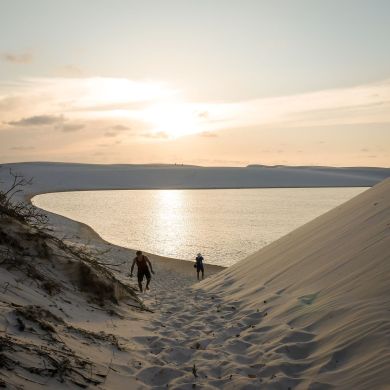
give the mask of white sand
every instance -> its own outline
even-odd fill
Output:
[[[81,336],[76,337],[58,325],[57,330],[67,346],[71,346],[76,353],[95,362],[95,369],[107,374],[96,387],[104,389],[185,388],[225,389],[385,389],[390,384],[390,183],[389,179],[277,241],[237,264],[191,287],[195,276],[192,264],[151,256],[156,271],[151,291],[139,297],[154,313],[136,311],[124,302],[115,307],[121,318],[92,307],[83,296],[70,288],[52,298],[45,297],[34,284],[26,280],[19,282],[16,274],[2,271],[0,286],[8,282],[10,287],[1,295],[2,331],[11,337],[31,343],[40,343],[43,337],[18,331],[10,303],[39,304],[78,328],[115,334],[118,338],[122,352],[103,341],[85,342]],[[136,287],[135,279],[130,281],[126,276],[133,251],[105,243],[88,227],[51,214],[51,222],[57,236],[65,233],[74,242],[84,242],[86,238],[92,248],[111,248],[103,260],[115,264],[122,263],[115,273],[119,279]],[[37,381],[48,382],[52,388],[68,388],[73,385],[67,378],[63,384],[54,378],[29,374],[34,383],[25,378],[26,372],[18,371],[18,376],[0,368],[0,375],[8,375],[14,383],[31,388],[41,388]],[[206,267],[209,274],[221,269]],[[70,285],[64,278],[65,287]]]
[[[244,350],[249,365],[258,363],[259,355],[265,365],[256,370],[256,375],[272,387],[323,388],[330,386],[346,389],[372,389],[389,388],[390,381],[390,181],[389,179],[313,221],[221,273],[200,286],[202,294],[217,294],[224,304],[236,307],[229,315],[232,326],[237,324],[238,339],[225,342],[225,348],[242,349],[231,360],[238,362]]]
[[[124,189],[152,189],[245,188],[290,187],[369,187],[390,176],[390,168],[343,168],[321,167],[266,167],[228,168],[209,168],[191,166],[143,165],[109,165],[87,164],[44,163],[24,163],[4,164],[0,174],[0,180],[7,180],[8,168],[12,168],[15,172],[20,172],[29,178],[34,178],[33,183],[27,190],[28,195],[32,196],[39,193],[75,190]]]
[[[237,264],[198,285],[192,290],[167,292],[161,293],[156,304],[149,303],[161,313],[150,325],[157,337],[136,339],[148,350],[149,356],[157,356],[165,366],[151,365],[137,374],[147,385],[166,384],[169,376],[171,385],[181,389],[195,382],[202,388],[299,389],[384,389],[389,387],[390,350],[390,179],[290,234]],[[190,372],[194,363],[199,376],[195,381]]]

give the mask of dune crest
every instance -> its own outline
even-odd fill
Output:
[[[26,195],[30,197],[41,193],[77,190],[144,189],[195,189],[258,188],[323,187],[370,187],[390,176],[390,168],[354,167],[347,168],[335,167],[254,166],[244,167],[205,167],[173,165],[119,165],[37,162],[3,164],[4,170],[0,172],[0,180],[7,182],[9,169],[34,179],[32,185],[26,188]]]

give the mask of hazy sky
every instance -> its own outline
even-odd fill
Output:
[[[292,164],[390,166],[390,1],[361,0],[181,0],[173,1],[65,0],[0,0],[0,162],[42,160],[114,163],[186,163],[207,165]]]

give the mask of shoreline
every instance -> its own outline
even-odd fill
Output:
[[[124,246],[121,242],[116,243],[104,238],[91,226],[83,222],[71,218],[63,214],[57,214],[55,209],[52,211],[46,210],[43,206],[42,210],[46,213],[56,215],[57,223],[62,224],[61,219],[70,221],[75,224],[84,225],[84,232],[87,227],[86,236],[87,239],[95,239],[105,243],[105,244],[117,246],[126,250],[134,251],[138,249],[131,246]],[[35,193],[29,193],[25,198],[32,204],[39,208],[34,202],[34,198],[48,194],[74,193],[81,192],[124,191],[170,191],[170,189],[160,190],[162,189],[132,189],[134,188],[126,189],[123,188],[118,190],[107,189],[102,187],[97,189],[88,189],[76,190],[71,188],[66,190],[58,191],[35,191]],[[283,190],[296,189],[318,190],[333,189],[338,190],[343,188],[346,189],[358,188],[364,190],[371,188],[362,186],[348,187],[342,186],[344,187],[273,187],[251,188],[254,190],[270,190],[279,189]],[[169,262],[185,262],[192,265],[194,261],[187,258],[174,257],[154,252],[144,251],[141,247],[140,249],[147,254],[156,258],[166,263]],[[230,266],[216,263],[205,263],[206,266],[214,272],[228,268]],[[252,255],[259,250],[254,250],[246,255],[243,255],[235,262],[243,260],[247,257]],[[210,190],[215,191],[215,189],[207,188],[198,188],[197,190],[209,191]],[[194,191],[191,189],[173,189],[179,191]],[[217,188],[220,190],[227,190],[224,188]],[[133,196],[138,196],[135,192]],[[128,245],[128,243],[123,244]]]
[[[107,164],[109,165],[47,162],[23,162],[4,164],[3,167],[12,169],[28,178],[33,178],[32,186],[25,188],[22,199],[31,203],[34,196],[53,193],[84,191],[111,191],[184,190],[281,189],[306,188],[365,188],[373,186],[384,178],[390,175],[390,168],[374,167],[274,166],[270,167],[258,165],[247,167],[209,167],[162,165],[151,165]],[[82,223],[57,214],[56,222],[66,227],[66,221],[80,224],[78,231],[82,230],[88,237],[109,245],[114,245],[103,239],[91,226],[81,225]],[[152,257],[158,257],[161,261],[194,263],[188,260],[171,258],[151,253]],[[225,267],[206,264],[208,268],[213,267],[217,270],[221,270]],[[122,249],[131,251],[132,249],[121,247]],[[7,174],[3,179],[7,180]]]
[[[338,186],[332,185],[326,185],[320,186],[315,186],[264,186],[242,187],[171,187],[134,187],[122,188],[124,187],[112,188],[76,188],[57,190],[47,190],[40,192],[36,192],[28,193],[28,196],[24,199],[30,200],[36,196],[47,194],[72,192],[109,191],[159,191],[157,190],[166,191],[205,191],[210,190],[214,191],[219,190],[255,190],[260,189],[264,190],[273,189],[326,189],[353,188],[370,188],[373,186],[363,185],[342,185]]]
[[[50,227],[56,235],[66,234],[70,234],[69,240],[79,244],[86,243],[92,247],[108,247],[112,250],[118,251],[129,257],[129,263],[134,256],[137,249],[129,248],[114,244],[105,239],[89,225],[62,215],[48,211],[39,207],[35,206],[44,212],[48,217],[48,223]],[[152,264],[157,263],[167,271],[179,273],[187,277],[193,277],[195,284],[196,278],[193,265],[194,261],[172,258],[149,252],[143,251],[152,261]],[[223,266],[213,264],[205,263],[206,273],[205,278],[228,268]],[[44,192],[33,195],[30,194],[23,199],[33,205],[32,199],[37,196],[48,192]],[[61,192],[71,192],[71,190]]]

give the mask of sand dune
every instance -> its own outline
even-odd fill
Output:
[[[390,382],[390,181],[388,180],[290,234],[198,286],[202,293],[216,294],[225,304],[229,302],[234,309],[229,315],[232,324],[238,324],[235,332],[240,334],[238,339],[231,338],[226,344],[237,351],[237,358],[247,357],[246,364],[258,364],[258,355],[254,354],[251,360],[246,352],[254,351],[261,353],[264,366],[258,369],[255,375],[259,378],[267,378],[269,384],[302,388],[326,388],[330,386],[348,389],[371,389],[386,388]]]
[[[109,370],[109,363],[116,352],[120,353],[122,348],[120,338],[111,319],[123,318],[129,311],[131,315],[133,334],[139,329],[137,318],[141,316],[143,306],[132,288],[122,283],[105,267],[100,265],[91,258],[80,258],[71,246],[15,219],[0,213],[0,386],[12,389],[33,389],[45,387],[56,389],[73,387],[82,388],[103,383]],[[115,302],[122,301],[121,307]]]
[[[166,389],[385,389],[389,387],[390,350],[390,178],[364,193],[284,237],[226,270],[206,267],[207,274],[214,274],[203,282],[194,284],[194,270],[191,263],[151,256],[156,272],[150,291],[128,301],[104,302],[100,309],[88,299],[86,293],[75,288],[65,263],[51,270],[43,256],[35,256],[36,267],[61,284],[61,290],[52,296],[30,277],[21,275],[18,269],[8,269],[1,263],[1,352],[0,381],[28,388],[68,388],[83,385],[103,389]],[[87,227],[51,214],[52,234],[60,237],[66,234],[68,241],[77,245],[84,243],[93,250],[103,250],[101,261],[108,264],[117,283],[136,288],[136,281],[127,277],[129,262],[134,255],[132,250],[117,247],[103,241]],[[68,362],[65,370],[58,369],[58,365],[63,348],[67,349]],[[12,225],[16,237],[19,227],[12,222],[1,220],[6,233]],[[34,241],[22,241],[27,252],[32,254]],[[28,330],[21,330],[17,317],[21,319]],[[134,306],[149,308],[152,312],[136,310]],[[12,357],[21,364],[12,363]]]
[[[147,328],[155,333],[155,337],[140,337],[135,340],[150,358],[136,376],[148,387],[168,386],[177,389],[196,388],[213,389],[384,389],[389,386],[390,355],[390,209],[390,179],[306,225],[233,266],[217,274],[189,290],[161,290],[155,300],[149,300],[149,305],[159,312]]]
[[[390,168],[343,168],[321,167],[288,167],[282,166],[274,167],[254,166],[243,168],[219,168],[188,166],[146,165],[112,165],[51,163],[47,163],[24,163],[4,164],[0,174],[0,179],[7,180],[7,168],[12,168],[15,172],[19,172],[28,177],[34,177],[33,185],[26,190],[30,196],[40,193],[73,190],[114,189],[141,189],[226,188],[297,187],[352,187],[356,186],[369,187],[390,176]]]

